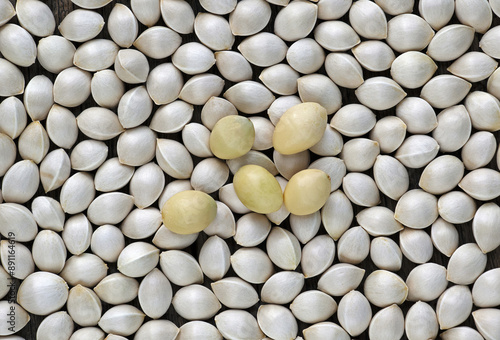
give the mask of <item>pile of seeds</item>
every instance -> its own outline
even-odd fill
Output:
[[[495,268],[500,240],[500,185],[498,140],[500,127],[500,25],[500,0],[310,0],[131,0],[122,4],[104,0],[72,0],[75,8],[57,22],[50,6],[38,0],[0,0],[0,260],[0,337],[7,339],[67,340],[172,339],[358,339],[461,340],[500,340],[500,268]],[[44,316],[33,334],[25,331],[37,316]],[[473,240],[464,239],[464,229],[472,226]],[[44,74],[30,74],[34,66]]]

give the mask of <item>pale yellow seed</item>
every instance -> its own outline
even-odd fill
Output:
[[[284,193],[284,202],[287,209],[294,215],[306,215],[311,214],[319,210],[324,205],[330,194],[330,177],[323,171],[315,169],[307,169],[294,174],[286,186]]]
[[[298,153],[308,149],[318,143],[322,138],[326,128],[327,122],[327,110],[317,103],[309,102],[294,105],[285,112],[276,125],[273,135],[273,146],[279,153],[287,155]]]
[[[206,228],[215,219],[217,212],[217,205],[213,198],[204,192],[193,190],[186,190],[178,193],[171,197],[164,205],[162,209],[162,217],[164,225],[173,232],[179,234],[191,234],[199,232]]]
[[[239,169],[234,176],[233,182],[235,191],[239,199],[246,207],[255,212],[263,214],[267,214],[278,210],[282,206],[283,200],[282,190],[277,180],[271,173],[261,166],[255,165],[246,165]]]
[[[231,115],[220,119],[215,125],[210,136],[210,149],[215,156],[221,159],[232,159],[240,157],[246,154],[251,149],[255,139],[255,132],[253,124],[248,118],[235,115]]]

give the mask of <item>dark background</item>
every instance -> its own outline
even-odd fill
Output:
[[[52,9],[57,23],[60,23],[69,12],[79,7],[67,0],[46,0],[47,5]],[[31,322],[18,333],[27,339],[35,339],[37,327],[45,317],[35,315],[31,315]],[[42,73],[54,81],[56,75],[44,70],[37,62],[28,68],[21,68],[25,76],[27,84],[32,77]],[[456,225],[460,236],[460,244],[475,242],[470,223]],[[492,252],[488,253],[488,261],[486,271],[500,266],[500,247]],[[185,250],[197,258],[200,249],[207,237],[204,233],[200,233],[198,240],[191,246]],[[344,105],[350,103],[359,103],[352,90],[340,88]],[[418,188],[418,181],[423,169],[408,169],[410,176],[410,189]],[[171,306],[164,318],[172,321],[179,327],[187,321],[179,317]],[[403,257],[403,267],[398,273],[404,280],[409,273],[416,265]],[[448,258],[440,253],[436,248],[430,261],[447,266]],[[83,105],[72,110],[76,116],[87,107],[97,106],[91,96]],[[108,158],[116,157],[116,147],[117,137],[106,142],[109,148]],[[376,269],[369,257],[358,266],[367,270],[365,277],[372,271]],[[316,289],[319,277],[306,279],[304,290]],[[273,12],[270,22],[264,31],[272,32],[275,14],[280,10],[279,6],[271,5]],[[115,1],[96,11],[102,15],[106,21]],[[381,194],[381,204],[394,210],[396,202]],[[375,76],[384,76],[391,77],[389,71],[380,72],[376,73],[364,70],[365,79]],[[441,63],[437,62],[438,68],[435,75],[449,73],[445,70],[452,62]],[[479,83],[474,83],[471,91],[486,91],[486,80]],[[375,111],[378,119],[388,115],[395,115],[395,109],[381,111]],[[197,0],[187,0],[191,5],[196,13],[204,11]],[[200,114],[202,106],[195,106],[195,111],[192,122],[201,123]],[[478,43],[482,35],[477,34],[469,51],[480,51]],[[166,62],[170,62],[170,58],[159,60],[148,58],[150,63],[150,69],[159,64]],[[180,133],[174,134],[158,134],[160,138],[169,138],[182,141]],[[198,40],[194,34],[183,35],[183,43]],[[232,252],[239,248],[231,237],[227,241]],[[405,89],[409,96],[419,96],[420,89],[411,90]],[[106,25],[97,38],[109,38]],[[254,80],[258,81],[258,77],[263,68],[254,67]],[[58,200],[60,189],[59,189],[46,194]],[[108,275],[116,271],[116,263],[108,264],[109,268]],[[400,306],[405,313],[413,303],[406,302]],[[498,170],[495,156],[488,167]],[[474,327],[474,323],[471,316],[463,325]],[[299,322],[299,333],[310,325]],[[233,49],[242,41],[244,37],[236,37]],[[116,3],[122,3],[130,7],[130,0],[117,0]],[[248,310],[255,316],[259,304]],[[500,19],[494,15],[493,26],[500,24]],[[220,75],[216,66],[207,72]],[[210,288],[211,279],[205,278],[204,285]],[[416,0],[413,14],[418,14],[418,0]],[[355,216],[362,209],[353,204]],[[356,339],[368,339],[367,331]],[[81,132],[77,143],[87,138]],[[103,313],[112,306],[103,303]],[[147,28],[139,23],[139,34]],[[237,276],[231,268],[226,276]],[[224,91],[234,84],[226,81]],[[282,227],[289,228],[288,219],[283,222]],[[329,320],[338,323],[336,314]],[[139,307],[138,300],[136,299],[130,303]],[[454,15],[450,23],[459,23]],[[311,163],[318,157],[311,153]],[[41,188],[36,195],[46,195]],[[372,306],[374,315],[380,308]],[[348,23],[348,14],[341,19]],[[258,292],[263,285],[254,285]],[[265,153],[272,159],[272,154],[269,150]],[[393,239],[398,243],[398,236],[393,234]],[[317,72],[326,74],[324,67]],[[496,132],[495,136],[499,142],[500,133]],[[202,159],[193,157],[195,164]],[[179,287],[173,285],[174,295]],[[161,18],[157,25],[165,25]],[[56,145],[51,145],[50,151],[56,149]],[[325,229],[321,228],[319,233],[324,235]],[[10,22],[18,23],[15,16]],[[435,308],[436,300],[429,303]],[[166,175],[167,183],[173,179]],[[460,152],[452,153],[460,158]],[[31,200],[25,205],[31,208]],[[483,202],[476,201],[478,208]],[[127,85],[127,90],[136,86]],[[362,292],[363,282],[358,289]],[[262,116],[267,117],[266,112],[262,112]],[[260,247],[265,250],[265,242]],[[365,172],[372,176],[371,170]],[[128,191],[127,185],[122,191]],[[425,230],[430,234],[430,227]],[[150,238],[143,241],[152,242]],[[54,34],[59,35],[57,28]],[[500,198],[494,201],[499,204]],[[354,219],[352,226],[357,225]],[[80,43],[74,43],[77,48]],[[185,75],[185,81],[190,77]],[[350,138],[344,137],[344,142]],[[302,271],[299,266],[296,271]],[[341,299],[335,298],[337,303]],[[37,43],[39,38],[34,37]],[[150,120],[143,124],[149,124]],[[337,257],[334,263],[338,263]],[[75,325],[75,331],[79,327]],[[29,242],[27,246],[32,247]],[[146,318],[145,323],[150,319]],[[22,95],[18,97],[22,100]],[[221,311],[227,309],[223,307]],[[209,322],[213,323],[213,318]],[[477,132],[473,129],[472,133]]]

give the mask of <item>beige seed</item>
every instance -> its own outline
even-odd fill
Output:
[[[409,175],[407,170],[397,159],[390,156],[383,155],[379,155],[374,163],[373,170],[374,179],[377,186],[382,193],[394,200],[398,200],[409,188]]]
[[[0,205],[0,221],[2,222],[0,231],[5,238],[8,238],[9,232],[16,233],[16,239],[21,242],[30,241],[34,239],[36,235],[35,229],[36,227],[36,223],[34,217],[26,207],[16,203],[4,203]]]
[[[493,134],[489,132],[485,131],[480,131],[473,134],[469,139],[462,149],[461,153],[461,157],[467,170],[474,170],[485,166],[493,159],[495,152],[497,148],[497,144]]]
[[[377,157],[380,153],[380,148],[378,142],[365,138],[355,138],[345,143],[340,156],[343,160],[348,171],[362,172],[367,170],[371,168],[375,162]]]
[[[266,282],[271,277],[274,272],[273,264],[265,252],[258,248],[250,247],[252,248],[239,248],[231,257],[231,265],[237,275],[247,282],[256,284]]]
[[[83,254],[71,256],[66,262],[64,269],[61,271],[60,276],[73,287],[79,284],[86,287],[93,287],[106,276],[108,267],[98,256],[88,253],[83,253]]]
[[[118,228],[114,226],[110,225],[104,225],[97,228],[92,234],[90,246],[93,253],[97,255],[102,259],[107,262],[116,262],[120,253],[125,246],[125,240],[124,236]]]
[[[245,39],[238,45],[238,49],[241,53],[251,64],[262,67],[266,67],[274,65],[280,62],[285,58],[288,47],[284,41],[277,35],[267,32],[263,32],[251,36]]]
[[[351,339],[349,335],[343,328],[336,324],[332,322],[321,322],[310,326],[303,330],[304,337],[311,340],[319,340],[327,338],[332,338],[340,340],[346,340]],[[320,0],[321,2],[326,0]]]
[[[497,131],[500,129],[500,103],[497,98],[487,92],[475,91],[467,96],[465,102],[465,106],[470,116],[473,127],[480,130]]]
[[[267,238],[266,245],[267,253],[272,262],[280,268],[286,270],[295,270],[301,260],[301,250],[300,245],[296,237],[292,233],[285,229],[278,227],[274,227],[269,234]]]
[[[372,207],[377,205],[380,201],[380,197],[379,193],[378,188],[374,180],[369,176],[365,174],[361,173],[353,172],[349,172],[343,179],[343,183],[342,183],[344,192],[351,202],[357,205],[365,207]]]
[[[480,309],[473,312],[472,315],[476,326],[479,331],[484,338],[489,339],[487,338],[493,339],[499,331],[499,327],[496,321],[500,314],[497,309],[489,308]]]
[[[258,325],[257,321],[253,315],[246,311],[238,310],[227,310],[215,316],[215,322],[218,329],[225,338],[230,339],[262,339],[264,336]]]

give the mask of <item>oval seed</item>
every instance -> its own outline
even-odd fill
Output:
[[[200,191],[188,190],[176,194],[169,199],[162,208],[162,218],[165,226],[172,231],[179,234],[192,234],[203,230],[214,220],[217,212],[217,206],[213,198]]]
[[[232,159],[240,157],[247,153],[251,149],[255,139],[255,131],[252,123],[248,118],[234,115],[224,117],[217,122],[214,127],[210,136],[210,148],[214,155],[222,159]]]
[[[296,215],[305,215],[313,213],[320,209],[324,205],[330,194],[330,179],[328,175],[321,170],[311,169],[305,169],[292,176],[286,187],[283,196],[284,203],[290,212]]]

